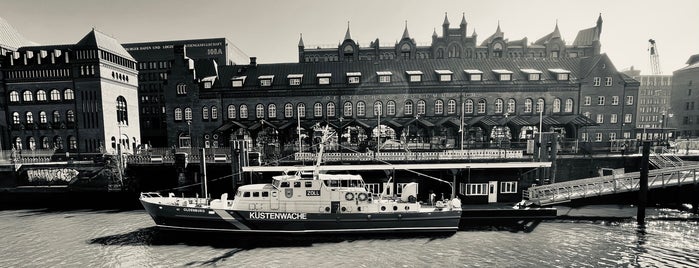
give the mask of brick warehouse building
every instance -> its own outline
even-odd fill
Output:
[[[674,137],[686,139],[699,137],[699,97],[699,78],[699,53],[689,57],[686,63],[686,66],[673,72],[673,78],[671,100],[671,106],[676,115],[671,121],[671,127],[676,128]]]
[[[195,60],[207,60],[212,61],[219,65],[232,65],[247,60],[247,56],[228,40],[224,38],[211,38],[209,39],[198,39],[167,41],[133,43],[123,44],[124,48],[131,54],[138,63],[137,67],[138,71],[139,112],[143,143],[156,147],[167,147],[167,133],[164,90],[169,80],[173,60],[175,59],[173,46],[185,46],[189,57]]]
[[[549,44],[555,43],[569,52],[580,50],[576,53],[548,53],[541,57],[509,56],[514,54],[488,54],[475,58],[415,58],[411,56],[366,60],[356,53],[341,60],[314,60],[306,62],[307,51],[300,39],[299,46],[301,63],[256,64],[253,58],[249,65],[217,66],[211,61],[194,61],[179,49],[182,58],[175,60],[170,78],[172,82],[166,92],[166,104],[169,146],[227,146],[230,138],[246,138],[261,150],[273,154],[294,149],[298,141],[297,126],[300,120],[306,149],[311,142],[316,123],[328,124],[336,128],[340,134],[336,140],[358,148],[369,147],[379,134],[382,148],[452,149],[490,146],[494,143],[526,141],[539,129],[539,110],[543,107],[542,120],[544,131],[560,132],[565,139],[607,143],[612,140],[629,139],[635,137],[635,117],[638,82],[617,71],[607,56],[598,52],[601,17],[595,27],[580,31],[576,40],[577,48],[566,48],[557,30],[534,43]],[[464,143],[459,136],[463,110]],[[505,41],[500,33],[489,42]],[[382,128],[376,129],[379,110]],[[356,44],[355,40],[347,39],[342,44]],[[590,41],[583,47],[584,40]]]
[[[93,29],[77,43],[68,45],[24,46],[8,53],[2,57],[3,89],[5,115],[4,119],[8,127],[9,147],[26,152],[37,150],[55,150],[59,152],[80,153],[115,152],[118,140],[126,150],[134,150],[140,143],[140,132],[138,111],[136,62],[117,40]]]

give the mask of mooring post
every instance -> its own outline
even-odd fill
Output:
[[[647,203],[648,185],[649,162],[650,146],[650,142],[646,140],[643,144],[642,152],[641,167],[639,183],[639,192],[637,208],[637,224],[643,226],[645,223],[645,212]]]

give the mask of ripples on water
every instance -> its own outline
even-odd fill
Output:
[[[189,266],[282,267],[308,266],[329,267],[340,265],[355,267],[423,267],[440,266],[511,267],[604,267],[627,266],[656,267],[699,266],[699,238],[697,234],[698,221],[675,211],[660,211],[658,218],[648,220],[645,228],[638,228],[633,221],[616,222],[602,221],[557,221],[543,222],[529,232],[521,232],[519,228],[483,227],[458,232],[454,235],[432,237],[324,235],[308,236],[240,236],[211,234],[166,232],[154,228],[151,218],[143,211],[88,211],[9,210],[0,212],[0,267],[185,267]]]

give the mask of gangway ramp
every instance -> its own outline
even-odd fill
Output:
[[[607,195],[629,192],[638,191],[640,184],[640,172],[629,173],[603,176],[597,177],[563,182],[531,187],[523,193],[524,200],[528,200],[528,203],[544,206],[569,202],[574,200]],[[649,171],[648,180],[648,190],[653,189],[674,186],[678,186],[698,183],[699,165],[686,165],[684,166],[663,168]]]

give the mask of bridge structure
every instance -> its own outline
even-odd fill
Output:
[[[566,203],[576,200],[639,191],[640,187],[640,172],[629,172],[631,173],[616,174],[549,184],[545,185],[531,187],[523,191],[523,199],[528,204],[544,206]],[[696,185],[699,181],[699,163],[683,161],[673,154],[667,153],[652,153],[649,158],[650,164],[656,168],[649,171],[648,178],[648,190],[675,186]]]

